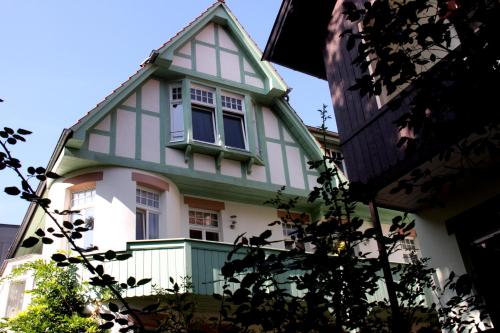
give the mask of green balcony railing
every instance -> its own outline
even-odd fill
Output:
[[[133,256],[125,261],[106,262],[104,266],[105,272],[113,276],[120,282],[125,282],[129,276],[133,276],[138,280],[144,278],[152,278],[151,283],[125,291],[125,297],[137,297],[155,295],[154,288],[172,288],[171,278],[179,284],[186,277],[190,277],[193,285],[193,292],[202,295],[211,295],[215,293],[222,294],[224,281],[221,273],[221,269],[226,261],[227,255],[233,248],[233,244],[189,239],[164,239],[158,240],[131,241],[127,243],[127,249]],[[387,299],[387,292],[384,282],[380,281],[379,289],[373,296],[369,296],[369,300],[379,300]],[[288,288],[291,295],[300,296],[301,292],[295,288],[294,284],[289,284]],[[278,249],[267,249],[268,253],[283,251]],[[425,297],[426,305],[430,304],[429,297]],[[289,272],[288,275],[298,274],[298,272]],[[286,275],[282,279],[285,281]]]

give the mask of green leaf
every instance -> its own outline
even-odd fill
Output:
[[[67,258],[64,254],[58,253],[56,253],[51,256],[52,260],[56,261],[57,262],[62,262],[66,260]]]
[[[129,286],[131,287],[135,285],[136,281],[136,279],[135,278],[131,276],[131,278],[130,276],[127,280],[128,287]]]
[[[112,312],[118,312],[119,310],[118,304],[117,306],[115,303],[110,302],[108,305],[109,310]]]
[[[103,324],[99,325],[99,328],[104,330],[107,329],[111,329],[114,325],[114,323],[110,321],[107,322]]]
[[[28,237],[28,238],[24,240],[21,246],[26,248],[30,248],[37,244],[39,242],[39,238],[35,237]]]
[[[115,315],[114,315],[110,313],[100,313],[100,317],[107,321],[111,321],[111,320],[115,319]]]
[[[94,260],[101,261],[101,262],[105,261],[105,260],[104,256],[96,254],[94,254],[93,257]]]
[[[45,232],[40,228],[36,230],[35,233],[36,235],[41,237],[45,236]]]
[[[20,128],[17,131],[18,134],[23,135],[29,135],[33,133],[31,131]]]
[[[146,279],[142,279],[137,282],[137,286],[138,286],[144,285],[148,283],[153,279],[149,278],[144,278]]]
[[[56,179],[61,178],[59,177],[62,177],[57,174],[51,171],[49,171],[45,173],[45,175],[47,178]]]
[[[68,261],[73,264],[77,264],[82,263],[82,259],[75,257],[70,257],[69,256]]]
[[[10,187],[7,187],[4,189],[5,193],[9,194],[10,195],[17,195],[22,192],[16,187],[14,186]]]
[[[112,251],[113,250],[108,250],[104,255],[106,259],[111,260],[115,258],[116,256],[116,252]]]
[[[123,261],[128,259],[132,257],[132,254],[128,253],[124,253],[126,254],[121,254],[116,256],[116,259],[119,261]]]
[[[95,267],[95,272],[96,270],[97,274],[102,275],[104,274],[104,270],[103,265],[99,265]]]
[[[71,222],[67,221],[63,221],[63,226],[67,229],[71,229],[69,230],[73,229],[73,224]]]
[[[82,219],[78,219],[72,223],[74,224],[72,225],[76,226],[83,225],[85,223]]]
[[[52,244],[54,242],[53,239],[52,239],[48,237],[42,237],[42,243],[45,244]]]

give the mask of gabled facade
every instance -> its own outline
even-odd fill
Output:
[[[322,159],[321,147],[285,99],[288,87],[269,63],[261,60],[261,53],[224,3],[217,2],[161,47],[153,51],[138,71],[69,129],[64,130],[47,168],[62,178],[41,185],[38,191],[49,198],[53,209],[79,210],[80,214],[71,218],[82,218],[89,229],[79,241],[83,247],[97,247],[100,253],[108,250],[132,252],[134,256],[125,262],[110,264],[108,268],[120,282],[133,274],[137,279],[151,277],[152,283],[162,288],[171,287],[169,277],[179,280],[187,276],[192,278],[195,293],[206,295],[221,292],[220,271],[233,242],[239,234],[255,235],[272,228],[276,251],[287,248],[288,229],[281,225],[267,225],[283,216],[281,212],[262,203],[276,196],[276,191],[285,185],[284,196],[298,197],[297,213],[307,213],[310,219],[318,219],[322,207],[307,202],[308,193],[316,186],[317,172],[308,168],[307,161]],[[53,244],[24,249],[19,244],[37,229],[54,227],[38,207],[31,205],[2,271],[6,276],[17,263],[39,257],[47,258],[57,250],[69,250],[66,241],[57,239]],[[151,284],[127,292],[126,297],[140,297],[153,295]],[[11,315],[26,302],[12,306],[0,303],[0,316],[4,313],[1,306],[8,307]],[[0,292],[0,299],[6,300],[13,289],[4,288]],[[394,213],[385,210],[382,214],[385,221],[390,221]],[[367,217],[369,212],[361,206],[360,213]]]
[[[264,59],[317,77],[327,81],[330,90],[340,137],[340,146],[345,159],[347,172],[350,181],[364,183],[373,194],[373,202],[382,207],[413,211],[416,216],[416,227],[421,242],[423,255],[431,258],[431,263],[437,270],[438,282],[443,283],[451,270],[460,275],[467,271],[472,274],[478,290],[485,299],[496,326],[500,326],[500,313],[497,306],[500,290],[497,282],[499,275],[489,271],[490,264],[499,260],[499,245],[498,209],[500,201],[500,179],[498,174],[499,158],[493,155],[484,161],[475,161],[476,175],[466,175],[452,188],[447,188],[439,193],[439,199],[445,203],[445,207],[430,207],[420,200],[425,197],[424,191],[415,190],[410,194],[400,191],[397,195],[391,192],[400,182],[411,178],[414,169],[430,170],[433,176],[444,177],[460,167],[458,157],[445,163],[437,157],[448,147],[466,138],[474,138],[474,131],[484,125],[490,123],[498,125],[497,113],[489,110],[496,92],[488,89],[481,91],[483,97],[473,96],[469,91],[465,92],[469,99],[463,99],[467,105],[465,115],[452,110],[447,116],[454,120],[446,131],[450,136],[439,142],[429,145],[412,155],[405,154],[404,146],[398,145],[399,139],[404,135],[394,122],[410,108],[409,97],[401,97],[401,89],[389,96],[382,92],[380,96],[360,96],[358,91],[349,89],[363,73],[352,61],[357,57],[355,48],[351,51],[346,48],[347,39],[338,36],[347,29],[358,31],[358,24],[347,21],[343,13],[345,1],[322,0],[312,5],[302,1],[284,0],[278,14],[264,53]],[[437,80],[454,64],[446,57],[432,64],[426,74]],[[469,38],[486,27],[477,28],[471,22]],[[454,37],[450,49],[460,50],[458,37]],[[391,101],[399,100],[395,107],[391,109]],[[406,90],[411,92],[412,86],[406,86]],[[468,24],[461,21],[462,29]],[[359,5],[365,2],[355,1]]]

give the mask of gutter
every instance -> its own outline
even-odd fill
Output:
[[[261,59],[262,60],[271,61],[272,54],[274,50],[276,44],[277,38],[280,34],[284,23],[288,14],[291,9],[292,5],[292,0],[283,0],[283,1],[279,10],[272,29]]]
[[[21,224],[14,240],[10,246],[5,259],[9,259],[13,258],[16,250],[19,246],[21,241],[24,237],[27,230],[30,222],[35,212],[38,207],[38,204],[34,202],[31,202]],[[56,145],[56,147],[50,158],[46,168],[46,170],[51,171],[69,139],[72,137],[73,131],[70,129],[64,129],[61,134]],[[47,187],[47,180],[39,183],[36,190],[36,194],[40,196],[46,191]],[[6,260],[0,269],[0,276],[4,272]]]

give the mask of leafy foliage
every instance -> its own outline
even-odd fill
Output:
[[[51,262],[47,263],[41,260],[37,260],[23,265],[15,269],[10,279],[29,271],[33,271],[34,287],[30,292],[32,296],[31,302],[27,309],[16,316],[7,320],[2,326],[1,331],[41,333],[45,332],[78,333],[82,332],[93,333],[102,332],[98,327],[98,322],[86,308],[92,301],[89,295],[91,290],[80,283],[79,278],[76,273],[77,269],[74,265],[62,268]]]
[[[226,282],[223,294],[221,310],[224,320],[234,325],[241,332],[343,332],[356,330],[362,332],[434,332],[442,328],[472,327],[478,324],[477,320],[471,321],[464,316],[450,321],[449,316],[464,299],[458,283],[448,285],[459,294],[449,302],[444,302],[441,310],[425,301],[429,293],[437,290],[432,277],[434,270],[426,266],[427,260],[420,260],[410,265],[395,265],[392,272],[397,281],[395,285],[400,315],[397,329],[392,324],[393,314],[387,300],[376,300],[373,296],[385,283],[381,275],[382,263],[379,257],[361,250],[360,244],[376,240],[391,253],[397,252],[400,242],[414,229],[414,221],[409,220],[407,215],[394,218],[390,237],[380,237],[373,228],[362,228],[363,220],[355,215],[356,196],[339,174],[331,157],[324,156],[322,160],[309,162],[310,167],[319,170],[318,186],[310,193],[309,202],[321,202],[324,209],[322,218],[309,224],[303,224],[300,218],[293,218],[291,214],[270,224],[293,222],[296,229],[294,236],[295,246],[293,250],[274,253],[265,250],[270,244],[271,231],[267,230],[256,236],[247,238],[244,234],[237,238],[222,271]],[[296,199],[285,200],[280,190],[276,198],[270,201],[275,207],[289,212],[295,207]],[[469,295],[471,301],[480,302],[476,296]],[[474,309],[464,305],[464,314]],[[312,251],[305,251],[307,243]],[[321,117],[327,117],[323,108]]]

